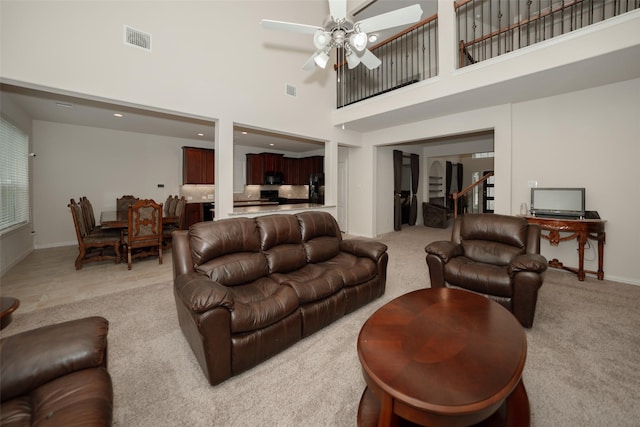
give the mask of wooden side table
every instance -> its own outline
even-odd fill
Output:
[[[12,297],[0,297],[0,329],[4,329],[5,327],[9,325],[12,319],[12,314],[19,306],[21,302],[17,299]]]
[[[521,377],[526,357],[526,338],[523,328],[510,312],[495,302],[467,291],[444,288],[417,290],[394,299],[374,313],[363,326],[358,338],[357,348],[367,387],[362,397],[358,413],[358,426],[420,425],[435,426],[462,426],[477,425],[527,427],[530,423],[530,410],[528,398]]]
[[[563,269],[573,272],[577,275],[579,281],[584,281],[587,273],[596,275],[598,280],[604,280],[603,262],[604,258],[604,247],[606,238],[605,227],[606,220],[596,219],[572,219],[550,218],[530,216],[525,216],[526,219],[529,224],[538,224],[542,229],[541,237],[549,241],[550,245],[554,246],[558,246],[560,242],[577,240],[578,246],[578,268],[566,266],[560,261],[554,258],[548,262],[550,267]],[[584,265],[584,249],[588,239],[597,241],[598,265],[598,271],[593,271],[585,270]],[[568,235],[562,235],[559,233],[571,233]]]

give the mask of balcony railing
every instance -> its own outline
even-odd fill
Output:
[[[383,63],[374,70],[367,69],[364,65],[360,65],[353,69],[348,69],[344,61],[340,61],[335,67],[337,74],[337,109],[341,107],[394,90],[431,77],[437,75],[438,71],[437,38],[437,14],[420,22],[395,36],[376,45],[370,49]]]
[[[625,13],[640,7],[640,0],[460,0],[455,3],[458,29],[459,51],[459,68],[522,48]]]

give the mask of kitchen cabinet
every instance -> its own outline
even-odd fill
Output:
[[[324,156],[313,156],[302,158],[294,158],[284,157],[282,154],[270,153],[251,154],[246,154],[246,169],[247,185],[262,185],[264,180],[264,174],[268,172],[282,172],[284,176],[284,184],[291,185],[307,185],[311,174],[320,173],[324,172]]]
[[[262,154],[246,154],[246,185],[262,185],[264,177],[264,163],[262,158]]]
[[[187,203],[185,206],[185,228],[190,228],[188,227],[194,224],[203,221],[203,210],[202,203]]]
[[[214,184],[215,168],[215,163],[214,150],[212,149],[197,148],[193,147],[183,147],[183,184]]]

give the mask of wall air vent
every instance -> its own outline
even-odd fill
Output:
[[[294,97],[298,96],[295,94],[297,93],[296,88],[295,86],[288,84],[286,84],[285,87],[285,93],[290,96]]]
[[[127,45],[137,47],[151,52],[151,34],[149,34],[144,32],[125,25],[124,30],[124,43]]]

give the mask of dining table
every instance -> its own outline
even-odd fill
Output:
[[[112,211],[101,211],[100,221],[101,227],[103,229],[124,229],[128,228],[128,210],[114,210]],[[177,223],[179,220],[179,216],[163,216],[162,221],[164,225]]]

